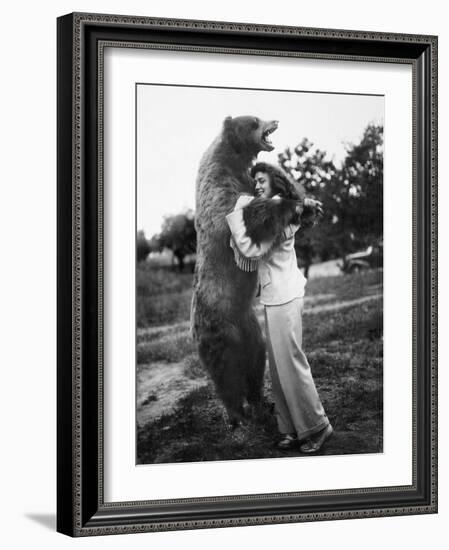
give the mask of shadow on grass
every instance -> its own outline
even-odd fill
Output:
[[[212,386],[207,386],[195,390],[181,400],[173,413],[164,416],[140,429],[138,435],[139,463],[191,462],[195,461],[228,460],[272,456],[269,450],[273,446],[277,436],[277,431],[274,418],[270,413],[270,403],[265,403],[264,412],[259,421],[246,424],[232,431],[227,428],[222,407],[216,398]]]

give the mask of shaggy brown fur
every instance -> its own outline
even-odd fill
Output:
[[[224,122],[222,131],[204,154],[200,164],[197,180],[196,202],[197,257],[192,308],[192,329],[197,342],[201,361],[213,380],[218,394],[226,408],[230,424],[236,426],[243,419],[245,400],[254,412],[260,407],[265,361],[265,346],[261,331],[253,310],[253,299],[255,295],[257,282],[257,272],[244,272],[237,267],[230,244],[230,233],[225,217],[233,209],[240,193],[254,193],[254,185],[249,173],[250,165],[259,152],[273,148],[264,138],[267,131],[273,131],[277,126],[277,122],[266,122],[250,116],[233,118],[228,117]],[[263,204],[269,205],[269,216],[276,219],[263,234],[275,239],[295,214],[297,203],[293,201],[281,201],[271,209],[273,201],[257,199],[252,217],[266,219],[268,214],[263,213]]]
[[[255,198],[243,210],[243,216],[248,236],[259,245],[263,241],[267,241],[272,239],[273,235],[281,235],[286,226],[290,223],[299,223],[299,214],[295,213],[292,217],[292,210],[296,209],[298,203],[287,199],[281,201],[269,200],[262,198]]]

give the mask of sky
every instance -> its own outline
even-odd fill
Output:
[[[277,155],[287,147],[294,147],[305,137],[337,164],[345,157],[345,145],[359,142],[368,123],[384,124],[384,96],[377,96],[294,91],[294,92],[201,87],[149,85],[140,83],[137,88],[137,229],[143,229],[147,238],[159,232],[164,215],[179,213],[189,208],[194,209],[195,199],[195,181],[200,159],[204,151],[220,132],[223,120],[228,116],[251,115],[267,120],[279,120],[279,128],[270,136],[275,149],[270,153],[260,152],[258,160],[277,163]]]

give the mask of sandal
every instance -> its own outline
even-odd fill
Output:
[[[279,442],[277,446],[281,449],[284,450],[288,450],[297,446],[298,444],[298,439],[296,435],[297,434],[292,434],[288,433],[284,435],[283,439]]]
[[[316,434],[313,434],[317,437],[313,438],[313,437],[307,439],[305,442],[301,444],[300,449],[301,453],[312,454],[318,452],[326,441],[332,436],[333,432],[332,426],[329,423],[325,428]]]

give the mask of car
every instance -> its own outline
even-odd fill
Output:
[[[355,273],[365,269],[378,268],[383,266],[383,242],[379,242],[368,246],[365,250],[349,254],[344,257],[340,267],[344,273]]]

